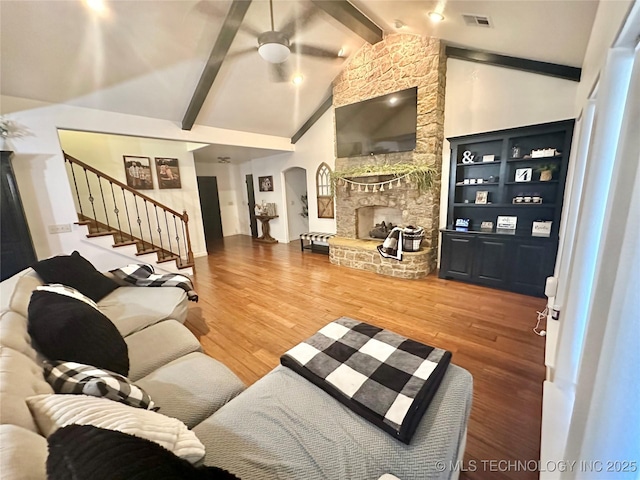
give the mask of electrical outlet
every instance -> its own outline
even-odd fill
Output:
[[[60,224],[56,225],[49,225],[48,228],[49,233],[51,234],[66,233],[71,232],[71,224]]]

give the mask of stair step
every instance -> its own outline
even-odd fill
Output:
[[[193,267],[196,265],[192,262],[180,262],[176,261],[176,262],[178,269],[183,269]]]
[[[75,225],[90,225],[94,223],[94,222],[87,220],[82,221],[74,222]]]
[[[179,260],[179,257],[175,255],[171,255],[173,256],[168,256],[158,260],[157,263],[164,263],[169,262],[175,260]]]
[[[89,238],[105,236],[110,235],[115,235],[119,233],[120,232],[112,230],[110,231],[99,232],[91,233],[87,234],[88,239]]]
[[[139,243],[139,242],[135,240],[131,240],[131,241],[118,242],[114,244],[113,245],[114,248],[117,247],[132,245]]]
[[[149,249],[140,251],[135,254],[137,256],[139,256],[151,253],[156,253],[160,251],[160,249],[158,248],[152,248],[154,249]]]

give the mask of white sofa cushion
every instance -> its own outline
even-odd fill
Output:
[[[0,347],[0,423],[16,425],[35,432],[39,431],[25,402],[25,398],[32,395],[53,393],[53,389],[44,379],[41,365],[30,358],[18,352],[7,347]]]
[[[32,347],[30,335],[28,333],[28,323],[27,318],[13,311],[5,311],[0,314],[0,345],[4,347],[8,347],[21,353],[35,361],[38,357],[37,351]]]
[[[38,434],[15,425],[0,425],[0,479],[5,480],[41,480],[46,479],[47,440]]]
[[[163,366],[136,382],[138,386],[144,389],[154,400],[156,407],[159,407],[159,412],[181,420],[190,428],[194,427],[244,390],[246,385],[223,364],[212,358],[200,352],[194,352],[179,358]]]
[[[152,411],[132,407],[103,398],[81,395],[51,394],[53,395],[38,395],[25,399],[36,420],[41,432],[47,437],[61,427],[73,424],[88,425],[118,431],[150,440],[155,442],[182,458],[194,464],[204,458],[205,448],[198,439],[181,421]]]
[[[201,351],[201,346],[197,339],[186,327],[174,320],[168,320],[148,327],[125,338],[128,347],[130,367],[128,377],[131,381],[135,382],[164,365],[176,359],[193,352]]]
[[[186,292],[178,287],[132,287],[119,287],[97,303],[99,310],[116,325],[121,334],[125,337],[146,327],[168,319],[174,319],[184,324],[188,312]]]
[[[28,317],[28,307],[32,292],[39,286],[45,285],[33,269],[29,268],[2,282],[2,296],[5,297],[5,289],[9,291],[9,308],[14,311],[19,313],[25,317]]]

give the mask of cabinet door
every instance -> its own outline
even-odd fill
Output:
[[[442,258],[440,274],[440,278],[452,278],[464,280],[471,280],[474,254],[474,237],[469,235],[460,235],[444,233],[443,237]]]
[[[514,243],[515,250],[511,270],[510,289],[517,292],[525,294],[543,297],[544,293],[546,278],[553,275],[555,261],[556,247],[555,242],[551,241],[521,241]]]
[[[475,256],[476,254],[473,276],[473,280],[478,283],[499,288],[505,288],[507,282],[509,261],[509,253],[511,241],[493,238],[487,238],[479,237],[476,241]]]
[[[26,268],[36,262],[36,257],[14,174],[10,161],[9,152],[3,151],[1,158],[1,173],[0,177],[1,207],[0,220],[1,270],[0,279],[3,280]]]

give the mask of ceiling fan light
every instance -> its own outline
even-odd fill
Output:
[[[440,22],[444,20],[444,16],[441,13],[434,11],[428,13],[428,16],[431,21],[436,23]]]
[[[258,50],[259,54],[265,61],[276,64],[286,61],[290,54],[289,41],[281,32],[271,31],[260,35],[258,40],[259,46]]]

